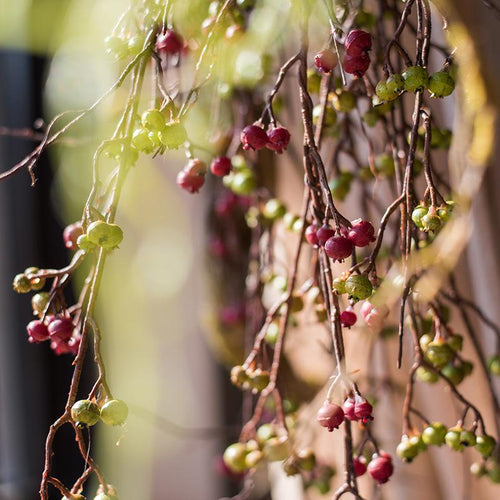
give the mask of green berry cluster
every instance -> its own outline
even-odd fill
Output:
[[[93,401],[85,399],[74,403],[71,409],[71,417],[77,426],[93,426],[101,419],[105,424],[115,426],[122,425],[128,417],[128,408],[125,402],[121,400],[112,399],[104,403],[101,407]]]
[[[441,228],[450,218],[453,212],[455,203],[452,201],[448,201],[438,207],[429,206],[422,202],[416,206],[411,215],[412,220],[419,229],[425,232],[438,232]]]
[[[12,286],[15,292],[20,293],[28,293],[31,291],[39,291],[44,287],[46,282],[45,278],[37,277],[37,273],[39,272],[39,269],[35,267],[29,267],[22,273],[16,275],[13,280]]]
[[[236,386],[244,390],[250,390],[254,393],[260,392],[266,388],[269,383],[269,372],[260,368],[252,368],[248,367],[246,368],[240,365],[236,365],[231,370],[230,380]]]

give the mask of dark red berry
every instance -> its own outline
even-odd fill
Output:
[[[356,398],[356,401],[354,410],[356,417],[364,423],[370,420],[373,420],[372,414],[373,408],[371,404],[367,402],[364,398]]]
[[[67,341],[71,338],[74,330],[74,325],[71,319],[66,317],[57,317],[50,322],[48,326],[48,332],[50,336],[51,340],[56,342]]]
[[[77,241],[79,236],[83,235],[83,229],[80,221],[69,225],[64,229],[63,238],[66,248],[73,250],[77,250],[78,248]]]
[[[280,155],[286,149],[289,143],[291,137],[289,132],[286,128],[282,127],[278,127],[269,131],[267,135],[269,141],[267,145],[268,149],[275,151]]]
[[[370,59],[367,55],[353,56],[345,53],[343,60],[343,67],[346,73],[353,74],[358,77],[361,77],[367,70],[370,64]]]
[[[306,240],[312,245],[315,246],[319,246],[319,240],[317,234],[317,227],[315,224],[311,224],[306,228],[305,233]]]
[[[342,236],[333,236],[327,240],[324,246],[326,253],[331,259],[341,261],[348,257],[352,254],[353,246],[352,242],[348,239]]]
[[[318,70],[325,73],[329,73],[337,66],[338,62],[338,58],[336,53],[328,49],[324,49],[317,53],[314,58],[314,63]]]
[[[340,315],[340,319],[342,326],[349,328],[355,324],[357,320],[357,317],[355,313],[351,310],[344,310]]]
[[[216,157],[212,162],[210,167],[211,171],[214,175],[222,177],[228,175],[232,169],[231,161],[228,157],[224,156]]]
[[[49,333],[46,325],[42,321],[38,320],[34,320],[29,323],[26,328],[28,335],[28,341],[32,343],[38,343],[49,339]]]
[[[320,246],[324,246],[327,240],[334,236],[335,236],[335,232],[329,225],[325,224],[323,224],[316,232]]]
[[[175,31],[171,29],[167,29],[164,33],[160,33],[157,38],[156,43],[156,49],[158,52],[162,52],[166,54],[172,55],[180,53],[182,51],[184,44],[182,38]]]
[[[377,484],[382,484],[387,482],[391,476],[393,472],[393,468],[392,459],[389,455],[381,451],[378,455],[374,455],[367,468],[369,475],[379,483]]]
[[[356,56],[365,55],[371,48],[372,43],[372,39],[370,34],[362,30],[352,30],[346,38],[345,43],[345,49],[347,54],[351,56]]]
[[[249,125],[243,129],[240,136],[241,142],[243,145],[243,149],[246,150],[250,149],[259,150],[263,149],[268,143],[268,136],[266,132],[260,127],[256,125]]]
[[[364,475],[367,469],[366,459],[363,456],[353,457],[353,463],[354,473],[356,477],[360,477],[360,476]]]
[[[190,193],[197,193],[204,183],[205,179],[204,175],[192,174],[184,170],[183,170],[178,173],[176,181],[177,185]]]
[[[346,418],[351,421],[355,421],[359,420],[355,413],[355,401],[353,398],[350,398],[346,399],[342,407]]]
[[[374,233],[374,229],[371,223],[362,219],[358,219],[352,222],[352,226],[349,231],[347,236],[349,239],[355,246],[362,247],[366,246],[375,240]]]
[[[326,427],[331,432],[340,426],[344,420],[344,413],[342,409],[339,405],[325,401],[322,406],[318,411],[317,416],[317,420],[321,426]]]

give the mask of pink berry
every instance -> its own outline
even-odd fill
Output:
[[[367,55],[353,56],[345,53],[343,60],[343,67],[346,73],[353,74],[358,77],[361,77],[367,70],[370,64],[370,59]]]
[[[351,310],[344,310],[340,315],[340,319],[342,326],[349,328],[355,324],[357,320],[357,317],[355,313]]]
[[[156,43],[156,51],[164,53],[170,55],[178,54],[182,51],[184,44],[182,38],[175,31],[171,29],[167,29],[164,33],[160,33],[157,38]]]
[[[51,340],[56,342],[67,341],[71,338],[74,330],[74,325],[71,319],[66,317],[57,317],[50,322],[48,326],[48,332],[50,336]]]
[[[352,56],[357,56],[366,55],[366,52],[371,49],[372,41],[370,34],[362,30],[352,30],[346,38],[345,43],[345,47],[346,53]]]
[[[211,164],[210,168],[212,173],[217,176],[222,177],[228,175],[232,169],[231,160],[225,156],[221,156],[214,159]]]
[[[49,339],[49,333],[46,325],[42,321],[38,320],[34,320],[29,323],[26,328],[28,335],[28,341],[32,343],[38,343]]]
[[[344,420],[344,413],[342,409],[339,405],[325,401],[322,406],[318,411],[317,416],[317,420],[321,426],[325,427],[331,432],[340,426]]]
[[[381,451],[378,455],[374,455],[367,468],[369,475],[379,483],[377,484],[382,484],[387,482],[391,476],[393,472],[393,468],[392,459],[389,455]]]
[[[239,304],[238,303],[222,307],[219,311],[219,318],[222,323],[227,326],[233,326],[237,324],[241,324],[245,319],[246,314],[245,307],[243,303]]]
[[[375,240],[374,233],[374,228],[371,223],[362,219],[358,219],[352,222],[352,226],[349,231],[347,237],[355,246],[359,247],[363,247],[368,245]]]
[[[64,229],[63,238],[66,248],[73,250],[77,250],[78,248],[77,241],[79,236],[83,235],[83,229],[80,221],[69,225]]]
[[[315,65],[319,71],[326,73],[330,72],[337,66],[338,62],[338,58],[335,52],[328,49],[324,49],[319,52],[315,55],[314,60]]]
[[[334,236],[335,236],[335,232],[329,225],[325,224],[323,224],[316,232],[319,243],[322,246],[324,246],[327,240]]]
[[[346,258],[347,258],[352,254],[353,246],[352,242],[348,239],[342,236],[333,236],[327,240],[324,246],[326,254],[333,260],[337,260],[342,262]]]
[[[353,458],[353,461],[354,473],[356,477],[360,477],[360,476],[364,475],[367,469],[366,459],[362,456],[358,456]]]
[[[240,136],[241,142],[243,145],[243,149],[246,150],[250,149],[259,150],[263,149],[268,143],[268,137],[266,132],[260,127],[256,125],[249,125],[243,129]]]
[[[278,154],[282,154],[287,147],[289,143],[291,137],[289,132],[286,128],[282,127],[278,127],[269,131],[267,135],[269,140],[267,148],[277,152]]]
[[[364,423],[370,420],[373,420],[372,414],[373,408],[371,404],[367,402],[364,398],[356,397],[354,410],[356,417]]]
[[[368,301],[365,301],[361,307],[360,311],[367,325],[372,328],[377,329],[382,326],[385,319],[389,315],[389,310],[387,306],[383,304],[380,306],[376,307]]]
[[[351,421],[357,421],[359,420],[355,413],[355,400],[352,398],[347,398],[344,403],[342,409],[343,407],[344,414],[347,419]]]
[[[306,228],[305,233],[306,240],[312,245],[315,246],[319,246],[319,240],[317,234],[317,227],[315,224],[311,224]]]
[[[204,175],[192,174],[184,170],[183,170],[178,173],[176,181],[177,185],[190,193],[197,193],[204,183],[205,179]]]

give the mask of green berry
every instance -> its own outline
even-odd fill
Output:
[[[249,195],[256,189],[257,185],[255,177],[249,169],[244,171],[236,172],[232,177],[230,184],[230,189],[235,193],[239,195]]]
[[[429,212],[421,218],[422,230],[426,232],[431,231],[437,231],[441,226],[442,222],[440,218],[436,213]]]
[[[156,109],[151,109],[144,112],[141,117],[141,122],[143,127],[149,131],[160,132],[164,131],[166,127],[166,123],[165,118],[163,114],[160,110]]]
[[[441,339],[431,341],[428,345],[425,353],[426,357],[435,367],[440,368],[442,367],[451,360],[454,354],[452,350],[449,346],[445,341]]]
[[[386,82],[386,86],[388,91],[392,93],[397,95],[404,91],[405,87],[404,80],[401,74],[396,73],[390,76],[389,77]]]
[[[363,115],[363,120],[368,127],[374,127],[379,120],[380,116],[376,109],[372,108],[369,108]]]
[[[493,451],[495,447],[496,443],[495,439],[493,437],[486,434],[477,436],[475,445],[475,449],[485,458],[489,457]]]
[[[462,445],[467,447],[476,445],[476,437],[475,433],[471,431],[463,430],[460,434],[460,441]]]
[[[456,451],[463,451],[464,447],[461,441],[461,434],[463,429],[459,427],[455,427],[450,429],[449,429],[445,436],[445,441],[447,445],[451,448]]]
[[[100,413],[101,420],[106,424],[115,426],[122,425],[127,418],[128,414],[128,407],[125,402],[121,400],[117,400],[113,399],[104,404],[101,408]]]
[[[105,43],[106,51],[118,59],[121,59],[125,57],[129,54],[128,41],[120,37],[111,35],[105,38],[104,43]]]
[[[332,93],[331,96],[332,104],[336,111],[347,113],[351,111],[355,108],[356,104],[356,100],[355,96],[351,91],[345,90],[339,90],[335,93]]]
[[[265,340],[269,345],[274,346],[276,343],[278,337],[279,331],[279,324],[274,321],[269,324],[269,325],[266,331],[265,338]]]
[[[412,213],[411,217],[416,226],[421,230],[424,226],[422,219],[427,215],[428,211],[428,207],[424,205],[418,205],[412,212]]]
[[[500,376],[500,355],[495,355],[488,358],[487,363],[488,371],[492,374],[498,376]]]
[[[21,274],[17,274],[14,278],[13,283],[12,285],[14,290],[18,293],[27,293],[31,291],[31,285],[30,281],[26,275],[22,273]]]
[[[275,427],[271,424],[262,424],[262,425],[258,427],[256,434],[257,439],[258,443],[262,445],[270,439],[274,437],[276,437],[276,431]]]
[[[89,241],[94,244],[106,249],[112,249],[117,247],[123,239],[123,231],[118,225],[99,220],[100,221],[95,221],[88,226],[86,233]]]
[[[100,415],[100,410],[98,406],[93,402],[89,400],[80,400],[75,402],[71,409],[71,418],[75,423],[80,424],[91,426],[97,423],[99,419]]]
[[[447,342],[451,349],[456,352],[460,352],[462,350],[463,344],[463,336],[459,334],[453,334],[448,337]]]
[[[375,167],[378,173],[382,174],[388,177],[394,176],[395,168],[394,160],[391,154],[383,153],[376,156],[375,161]]]
[[[493,463],[493,467],[488,471],[488,477],[492,482],[496,484],[500,484],[500,465],[497,463]]]
[[[460,362],[460,367],[464,375],[464,377],[471,375],[471,374],[473,371],[474,365],[469,361],[468,361],[465,360]]]
[[[245,444],[238,442],[239,443],[234,443],[227,447],[223,455],[223,460],[226,465],[232,472],[239,473],[243,472],[246,468],[246,464],[245,457],[246,459],[247,450]]]
[[[332,106],[326,106],[324,116],[324,121],[323,123],[325,128],[327,129],[335,126],[337,122],[337,114],[335,110]],[[321,114],[322,106],[319,104],[313,108],[313,122],[316,126]]]
[[[332,195],[335,200],[343,201],[349,192],[352,181],[354,176],[351,172],[345,171],[341,171],[339,174],[330,180],[329,185]]]
[[[40,290],[44,287],[46,282],[45,278],[33,277],[35,278],[29,278],[30,284],[31,286],[31,290],[35,291],[39,291]],[[25,268],[24,274],[29,277],[31,275],[36,274],[39,272],[39,268],[35,267],[30,267],[26,269]]]
[[[168,149],[177,149],[183,145],[187,140],[188,138],[186,130],[180,122],[176,121],[172,121],[167,123],[164,129],[159,131],[158,135],[161,143]]]
[[[265,218],[269,220],[274,221],[283,217],[286,213],[286,208],[283,203],[279,199],[274,198],[267,201],[262,211]]]
[[[429,78],[428,87],[431,97],[438,98],[442,98],[450,95],[453,91],[455,87],[455,81],[449,73],[444,71],[440,71],[432,74]]]
[[[44,311],[48,304],[50,299],[50,294],[47,292],[41,292],[34,295],[31,300],[32,307],[34,315],[42,316]]]
[[[312,69],[308,69],[307,72],[307,88],[309,93],[312,94],[318,94],[320,90],[321,82],[321,77],[318,73],[318,72]]]
[[[281,437],[273,437],[267,440],[264,445],[264,452],[269,462],[278,461],[282,461],[286,459],[290,454],[290,444],[287,436],[283,436]]]
[[[144,128],[134,130],[132,137],[132,143],[136,149],[146,154],[152,153],[155,149],[155,144],[148,130]]]
[[[353,298],[357,300],[362,300],[366,299],[371,296],[373,289],[371,283],[366,275],[362,274],[358,275],[353,274],[346,279],[345,284],[346,292]]]
[[[347,292],[346,287],[346,281],[340,278],[335,278],[333,281],[332,286],[334,291],[338,294],[343,294]]]
[[[408,463],[412,461],[418,454],[420,450],[419,449],[418,443],[413,442],[406,436],[404,436],[402,441],[398,445],[396,449],[396,453],[401,460]]]
[[[417,368],[416,373],[416,377],[419,381],[432,384],[437,382],[439,378],[437,374],[430,370],[422,366],[421,366]]]
[[[268,371],[258,368],[253,371],[249,373],[249,383],[251,387],[254,391],[259,392],[263,390],[268,386],[270,377]]]
[[[463,380],[465,375],[461,366],[456,366],[452,363],[448,363],[441,369],[441,373],[445,376],[455,385],[459,385]]]
[[[84,251],[85,252],[90,252],[96,248],[96,244],[90,241],[87,235],[83,234],[78,237],[77,241],[77,245],[79,249]]]
[[[135,35],[128,39],[127,45],[129,53],[134,57],[139,54],[142,50],[144,46],[144,42],[145,40],[143,36],[141,35]]]
[[[257,449],[258,450],[254,450],[248,451],[248,452],[245,456],[245,469],[250,469],[254,468],[263,460],[264,456],[263,452]]]
[[[402,77],[404,81],[404,88],[406,91],[413,92],[422,91],[427,87],[429,78],[427,71],[423,67],[419,66],[413,66],[408,68],[402,73]]]
[[[432,341],[433,340],[432,336],[428,334],[425,334],[420,337],[419,342],[420,347],[425,354],[426,351],[428,346]]]
[[[434,422],[425,428],[422,433],[422,441],[427,445],[431,445],[440,446],[445,443],[445,437],[447,433],[447,428],[442,423],[438,422]]]
[[[316,464],[316,457],[314,451],[310,448],[306,448],[301,450],[297,454],[297,459],[298,465],[302,470],[311,471],[313,470]]]
[[[382,80],[383,81],[378,82],[375,89],[376,94],[380,101],[384,102],[392,100],[396,98],[397,94],[393,92],[388,89],[386,81]]]

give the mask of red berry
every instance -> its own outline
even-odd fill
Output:
[[[361,307],[361,313],[367,325],[373,328],[380,328],[385,320],[389,313],[388,307],[384,303],[380,306],[376,307],[368,301],[365,301]]]
[[[374,233],[374,228],[371,223],[362,219],[358,219],[352,222],[352,226],[349,231],[347,236],[355,246],[362,247],[366,246],[375,240]]]
[[[319,52],[315,55],[314,60],[315,65],[319,71],[326,73],[330,72],[337,66],[338,62],[338,58],[336,53],[328,49],[324,49]]]
[[[344,420],[344,413],[342,409],[339,405],[325,401],[322,406],[318,411],[317,416],[317,420],[321,426],[326,427],[331,432],[340,426]]]
[[[370,64],[370,59],[367,55],[353,56],[345,53],[343,60],[343,67],[346,73],[353,74],[358,77],[361,77],[367,70]]]
[[[215,211],[217,215],[221,217],[226,216],[231,214],[238,204],[240,198],[236,194],[230,191],[226,191],[228,192],[223,193],[220,198],[216,200],[215,205]]]
[[[340,319],[342,326],[349,328],[355,324],[357,320],[357,316],[356,315],[353,311],[349,310],[344,310],[340,315]]]
[[[160,33],[157,38],[156,43],[156,50],[167,54],[172,55],[180,53],[183,48],[184,43],[181,37],[175,31],[171,29],[167,29],[165,33]]]
[[[63,238],[66,248],[73,250],[77,250],[78,248],[77,241],[79,236],[83,235],[83,229],[80,221],[69,225],[64,229]]]
[[[363,476],[367,469],[366,459],[363,456],[353,457],[353,461],[354,473],[356,477],[358,477]]]
[[[177,177],[176,182],[181,188],[191,193],[197,193],[204,183],[205,179],[203,175],[192,174],[184,170],[183,170],[178,173]]]
[[[379,483],[377,484],[382,484],[387,482],[392,474],[394,469],[393,470],[392,458],[387,454],[383,452],[380,452],[379,455],[374,455],[367,468],[369,475]]]
[[[364,423],[370,420],[374,420],[371,414],[373,410],[373,408],[371,404],[367,402],[364,398],[356,397],[354,410],[356,417]]]
[[[29,323],[26,328],[28,335],[28,341],[32,343],[38,343],[49,339],[49,333],[46,325],[42,321],[38,320],[34,320]]]
[[[329,225],[325,224],[323,224],[316,232],[320,246],[324,246],[327,240],[334,236],[335,236],[335,232]]]
[[[75,327],[71,319],[66,317],[57,317],[50,322],[48,326],[48,332],[50,336],[51,340],[56,342],[67,341],[71,338]]]
[[[319,246],[319,240],[317,234],[317,227],[315,224],[311,224],[306,228],[305,233],[306,240],[312,245],[315,246]]]
[[[353,398],[349,398],[345,400],[345,401],[342,408],[343,408],[344,414],[347,419],[351,421],[355,421],[359,420],[355,413],[355,401]]]
[[[231,161],[228,157],[224,156],[216,157],[212,162],[210,167],[211,171],[214,175],[222,177],[228,175],[232,169]]]
[[[267,147],[272,150],[280,154],[286,149],[289,143],[291,137],[289,132],[286,128],[282,127],[278,127],[269,131],[267,135],[269,140]]]
[[[372,40],[370,34],[362,30],[352,30],[346,38],[345,43],[345,49],[347,54],[351,56],[358,56],[365,55],[367,51],[371,50]]]
[[[219,310],[219,318],[222,323],[227,326],[233,326],[240,323],[244,322],[246,314],[245,308],[244,304],[232,304],[224,307]]]
[[[263,149],[268,143],[268,137],[266,132],[260,127],[256,125],[251,125],[244,128],[241,133],[240,138],[243,145],[243,149],[246,150],[250,149],[259,150]]]
[[[348,257],[352,254],[353,246],[352,242],[348,239],[342,236],[333,236],[327,240],[324,246],[326,253],[331,259],[341,261]]]
[[[201,176],[206,174],[207,170],[207,166],[204,162],[197,158],[194,158],[189,160],[188,164],[185,166],[183,170],[193,175],[197,175]]]

